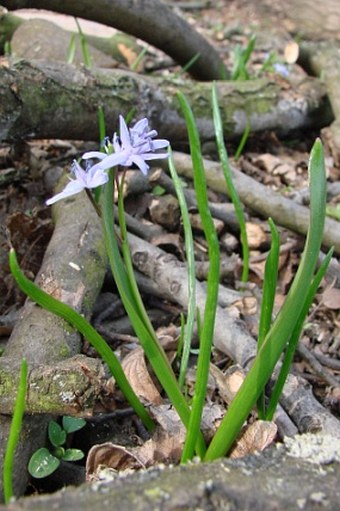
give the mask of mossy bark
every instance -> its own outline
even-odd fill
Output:
[[[100,398],[104,385],[104,370],[102,362],[98,359],[87,357],[83,355],[77,355],[52,365],[40,365],[32,367],[29,373],[27,385],[25,408],[26,414],[52,414],[58,416],[92,416],[94,408]],[[20,360],[4,357],[0,357],[0,408],[2,414],[12,415],[15,404],[20,370]]]
[[[172,79],[152,78],[125,71],[113,69],[86,69],[55,62],[33,61],[10,61],[0,68],[0,136],[2,140],[12,141],[17,139],[54,138],[85,140],[98,140],[98,107],[103,106],[108,130],[114,131],[119,114],[127,115],[133,107],[138,118],[148,117],[152,126],[157,128],[161,136],[169,138],[173,145],[187,139],[187,129],[181,114],[176,94],[179,89],[185,93],[194,110],[202,141],[215,140],[211,108],[211,83],[195,82],[182,78]],[[333,118],[325,93],[324,86],[316,79],[306,79],[283,90],[278,82],[263,79],[244,82],[217,82],[218,97],[226,136],[241,136],[248,122],[252,131],[275,129],[282,134],[302,128],[326,126]]]
[[[36,281],[45,291],[88,316],[103,282],[106,266],[106,259],[100,222],[84,193],[54,205],[55,231],[46,251],[44,259]],[[81,347],[80,335],[75,331],[62,319],[38,307],[28,300],[7,344],[1,364],[7,367],[7,376],[13,363],[13,375],[23,356],[26,357],[30,372],[39,365],[52,366],[78,353]],[[46,400],[44,409],[45,415],[25,415],[19,443],[17,447],[14,468],[14,493],[19,496],[25,491],[28,480],[27,466],[31,455],[38,448],[45,444],[46,427],[50,417],[47,413],[56,412],[53,400],[53,387],[51,387],[50,403]],[[11,420],[9,416],[0,414],[0,473],[2,473],[2,466]],[[5,379],[8,385],[15,383],[15,377],[11,381],[3,372],[0,378]],[[2,478],[0,478],[0,500],[2,497]],[[54,390],[58,393],[58,385]],[[7,412],[1,408],[1,412]]]

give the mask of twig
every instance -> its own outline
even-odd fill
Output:
[[[339,387],[340,389],[340,382],[331,374],[326,370],[313,354],[300,342],[297,348],[297,352],[302,356],[304,360],[306,360],[311,367],[318,376],[329,385],[336,388]]]
[[[243,203],[250,208],[266,218],[271,217],[276,224],[286,227],[300,234],[306,234],[309,222],[309,212],[308,208],[295,203],[291,200],[284,197],[272,191],[267,187],[248,176],[233,168],[233,178],[236,189]],[[219,163],[206,160],[204,161],[208,185],[211,189],[220,193],[228,193]],[[335,251],[340,253],[340,233],[338,222],[330,218],[326,218],[324,231],[323,244],[328,247],[334,246]],[[192,166],[190,156],[183,153],[174,152],[174,158],[177,170],[179,174],[191,179],[192,177]]]
[[[187,277],[185,268],[177,259],[158,248],[130,234],[129,241],[134,263],[138,270],[148,275],[167,296],[172,295],[172,300],[176,302],[185,308],[188,301],[187,288]],[[340,437],[340,422],[316,400],[309,385],[304,381],[291,374],[288,378],[280,401],[298,427],[300,432],[308,431],[317,422],[319,430]],[[249,367],[256,353],[256,344],[254,339],[246,330],[242,322],[231,317],[227,311],[218,307],[217,312],[214,336],[214,346],[243,367]],[[204,308],[206,296],[202,285],[197,281],[196,291],[197,295],[197,305],[200,310]]]
[[[321,363],[323,365],[340,372],[340,360],[332,358],[331,358],[320,353],[315,353],[314,355],[316,359],[318,359]]]

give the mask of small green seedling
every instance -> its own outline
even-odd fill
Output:
[[[247,69],[247,65],[250,58],[254,50],[256,41],[256,36],[252,35],[245,49],[240,45],[236,46],[233,52],[233,67],[231,75],[231,80],[235,81],[242,80],[250,80],[250,75]]]
[[[76,461],[80,460],[84,457],[84,453],[81,450],[68,448],[65,445],[67,439],[67,435],[79,430],[85,426],[86,422],[84,419],[64,416],[62,420],[62,426],[53,420],[49,422],[48,429],[48,437],[52,446],[51,450],[44,447],[37,450],[32,456],[28,466],[28,470],[31,475],[36,478],[43,478],[48,476],[54,472],[59,467],[61,460],[68,461]]]

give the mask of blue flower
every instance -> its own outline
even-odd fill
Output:
[[[157,150],[165,148],[169,146],[169,141],[162,139],[154,139],[157,135],[157,131],[149,129],[148,119],[144,118],[137,122],[132,128],[128,128],[123,117],[120,114],[119,119],[120,136],[114,133],[112,144],[114,152],[110,155],[95,151],[88,152],[83,155],[83,159],[99,158],[101,161],[92,167],[96,170],[106,170],[117,165],[129,167],[135,164],[146,176],[149,166],[146,161],[168,157],[168,153],[156,153]]]
[[[76,194],[80,192],[86,188],[90,189],[95,188],[104,184],[108,181],[108,176],[106,172],[100,169],[94,169],[94,165],[86,170],[85,170],[79,165],[77,161],[74,161],[72,165],[71,171],[75,177],[75,179],[69,178],[70,182],[66,186],[63,191],[57,194],[53,197],[47,200],[46,203],[48,205],[54,204],[56,202],[63,199]]]
[[[273,67],[276,72],[280,74],[284,77],[287,78],[289,75],[289,71],[286,65],[278,62],[273,64]]]
[[[105,184],[108,180],[107,170],[115,166],[120,165],[128,167],[134,164],[146,175],[149,168],[145,161],[168,157],[168,153],[157,153],[156,151],[169,146],[169,141],[162,139],[154,139],[157,135],[157,131],[149,129],[148,120],[145,118],[137,122],[133,127],[129,129],[126,124],[124,119],[121,115],[119,118],[120,136],[114,134],[112,143],[114,152],[111,154],[95,151],[86,152],[82,157],[88,163],[85,171],[75,160],[71,170],[76,179],[70,178],[70,182],[66,186],[62,192],[47,200],[45,204],[50,205],[67,197],[77,194],[86,188],[91,189]],[[99,163],[91,166],[88,161],[93,158],[100,159]]]

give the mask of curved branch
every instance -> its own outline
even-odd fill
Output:
[[[190,72],[193,77],[202,80],[209,80],[220,79],[227,73],[222,60],[213,46],[182,18],[177,15],[166,5],[156,0],[98,0],[94,2],[90,0],[49,0],[48,5],[49,10],[98,22],[118,29],[141,39],[160,49],[170,56],[177,62],[183,66],[199,53],[200,57],[191,67]],[[46,0],[3,0],[2,5],[10,10],[26,8],[46,9]]]

